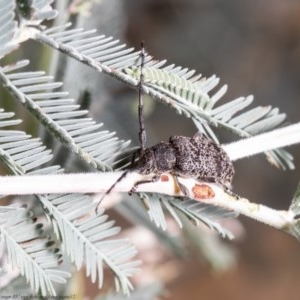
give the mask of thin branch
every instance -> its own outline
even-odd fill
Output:
[[[78,51],[73,47],[61,42],[56,42],[53,38],[42,32],[40,32],[34,36],[34,40],[44,44],[57,50],[94,69],[99,72],[102,72],[130,86],[135,89],[139,90],[139,81],[133,77],[116,69],[110,67],[106,64],[98,61]],[[165,104],[174,109],[179,113],[190,117],[191,112],[187,112],[181,109],[179,110],[175,104],[177,104],[170,97],[156,90],[151,87],[144,84],[141,89],[144,94],[147,94],[163,104]],[[209,114],[205,113],[198,109],[196,113],[201,114],[201,118],[205,120],[211,124],[217,125],[216,121]],[[222,126],[222,124],[219,125]]]
[[[52,193],[104,193],[117,179],[121,173],[117,172],[114,173],[108,172],[106,173],[54,175],[44,175],[40,176],[36,175],[28,176],[12,176],[0,177],[0,195],[6,195],[43,194]],[[290,211],[279,211],[260,204],[251,203],[247,199],[238,197],[226,192],[216,184],[207,183],[185,178],[180,178],[180,182],[186,186],[189,192],[190,198],[196,200],[237,212],[255,220],[285,232],[299,239],[299,237],[294,227],[294,213]],[[177,197],[183,195],[170,174],[163,174],[158,182],[140,185],[136,192],[148,192],[165,194]],[[152,175],[142,175],[131,171],[115,188],[114,192],[128,192],[136,181],[148,179]]]
[[[232,161],[233,161],[267,151],[282,147],[289,146],[295,144],[300,143],[300,122],[292,125],[270,131],[262,134],[225,145],[222,146]]]

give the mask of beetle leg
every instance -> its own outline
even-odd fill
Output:
[[[146,183],[152,183],[158,181],[160,179],[160,175],[154,175],[151,179],[147,180],[143,180],[139,181],[136,182],[128,193],[130,196],[134,193],[135,193],[138,186]]]
[[[187,187],[181,183],[180,183],[177,175],[172,175],[176,184],[177,184],[179,188],[184,195],[184,196],[189,197],[189,192]]]

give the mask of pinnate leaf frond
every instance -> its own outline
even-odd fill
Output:
[[[98,277],[98,284],[101,289],[103,282],[103,269],[105,264],[114,273],[115,277],[116,287],[121,290],[128,295],[133,288],[129,279],[137,270],[139,262],[132,260],[137,251],[128,240],[113,237],[120,232],[120,228],[115,226],[113,221],[108,220],[108,216],[104,214],[103,210],[97,215],[95,215],[95,205],[91,197],[87,195],[77,194],[70,194],[64,195],[54,194],[49,196],[41,195],[35,195],[43,205],[46,215],[53,226],[54,231],[62,243],[62,249],[71,259],[75,264],[78,269],[85,265],[87,276],[90,276],[94,283]],[[25,173],[30,174],[48,174],[61,173],[62,171],[59,166],[44,167],[42,166],[52,158],[52,153],[44,147],[39,139],[34,139],[27,135],[21,131],[8,131],[0,130],[0,157],[14,174],[21,175]],[[9,120],[14,114],[2,112],[0,114],[0,127],[11,126],[20,121]],[[0,212],[7,213],[9,210],[0,206]],[[38,272],[33,276],[40,276]],[[31,232],[28,227],[28,234]],[[19,241],[15,241],[13,245]]]
[[[16,34],[17,32],[17,23],[14,19],[15,15],[15,2],[13,1],[0,0],[0,59],[8,53],[12,51],[18,47],[18,43],[15,39]]]
[[[14,209],[4,211],[0,209],[0,256],[3,256],[4,251],[7,251],[7,256],[8,264],[19,269],[22,275],[24,275],[29,282],[32,290],[37,293],[40,292],[42,296],[51,295],[55,296],[56,294],[53,284],[55,282],[63,284],[66,283],[66,278],[70,277],[69,273],[57,269],[59,262],[59,257],[51,247],[54,243],[43,237],[39,225],[34,223],[33,220],[26,210],[22,208],[16,209],[14,206]]]
[[[29,27],[39,25],[43,21],[52,19],[57,16],[58,12],[49,5],[54,1],[52,0],[34,0],[30,1],[12,0],[7,1],[5,0],[0,0],[0,59],[17,48],[20,43],[35,35],[36,30]],[[18,22],[15,17],[17,10]]]
[[[100,289],[103,284],[103,270],[104,264],[115,274],[116,290],[120,289],[125,294],[129,294],[132,289],[129,279],[133,274],[137,272],[140,262],[132,260],[136,253],[136,249],[131,245],[127,239],[112,239],[121,229],[114,226],[114,221],[108,221],[108,216],[104,214],[104,209],[97,214],[89,212],[94,211],[95,206],[87,195],[56,195],[48,196],[48,199],[40,198],[51,219],[54,219],[53,225],[57,235],[60,235],[63,242],[62,246],[64,251],[68,254],[79,270],[85,261],[86,275],[91,277],[93,283],[98,277],[98,285]]]
[[[188,116],[192,118],[198,130],[205,133],[211,137],[215,142],[219,142],[216,136],[211,128],[210,123],[216,123],[217,126],[223,127],[243,137],[249,137],[275,128],[282,124],[286,117],[285,113],[280,113],[278,108],[273,108],[269,106],[264,107],[260,106],[244,111],[253,101],[253,96],[241,97],[221,105],[215,106],[227,90],[227,86],[224,85],[210,97],[209,93],[219,84],[219,79],[215,75],[207,79],[200,75],[192,77],[194,72],[188,72],[188,69],[174,68],[175,67],[159,69],[151,67],[144,70],[145,85],[149,86],[154,89],[168,96],[176,101],[176,105]],[[293,168],[292,157],[288,156],[286,151],[282,149],[277,149],[266,153],[268,159],[275,165],[284,169],[287,167]],[[125,71],[129,74],[138,79],[140,76],[140,68],[134,67]]]
[[[257,107],[243,112],[253,101],[252,96],[238,98],[221,105],[215,106],[227,91],[227,85],[220,87],[216,92],[212,92],[219,82],[219,78],[214,75],[208,78],[203,78],[199,75],[194,75],[195,71],[173,65],[165,66],[166,62],[153,60],[148,54],[145,59],[145,82],[143,86],[143,92],[164,103],[193,120],[198,130],[207,134],[218,143],[217,138],[212,129],[212,125],[225,128],[243,137],[248,137],[252,135],[273,129],[281,124],[285,118],[285,114],[279,112],[277,108],[265,107]],[[67,25],[42,31],[36,35],[35,39],[63,52],[72,57],[92,67],[98,71],[103,72],[125,83],[134,88],[138,87],[140,76],[140,52],[126,47],[118,41],[104,35],[96,35],[94,30],[85,31],[81,29],[74,29],[68,30]],[[278,167],[287,168],[293,167],[292,157],[280,149],[266,153],[269,160]]]
[[[63,84],[59,82],[53,82],[52,77],[40,71],[34,72],[12,72],[20,69],[29,63],[26,61],[21,61],[13,65],[7,66],[0,69],[0,79],[9,92],[27,108],[33,115],[69,149],[76,154],[87,163],[100,170],[111,170],[111,166],[116,158],[128,145],[129,141],[126,142],[114,137],[115,133],[106,131],[99,131],[103,124],[98,124],[91,118],[84,117],[88,111],[80,110],[78,105],[74,103],[74,99],[69,98],[67,92],[55,91]]]
[[[47,162],[52,159],[52,154],[46,148],[39,139],[35,138],[31,138],[31,136],[26,134],[22,131],[12,130],[0,130],[0,158],[4,164],[9,170],[13,174],[20,175],[26,173],[30,173],[34,169]],[[0,128],[4,128],[10,126],[18,124],[22,121],[19,120],[11,119],[14,115],[14,113],[8,113],[1,109],[0,112]]]
[[[181,219],[181,214],[191,220],[194,224],[198,225],[202,223],[222,236],[230,239],[234,238],[233,234],[229,231],[221,226],[217,221],[221,219],[238,217],[236,213],[222,208],[197,201],[189,199],[176,199],[176,198],[164,195],[148,193],[138,193],[147,208],[148,213],[150,218],[156,225],[164,230],[167,228],[167,223],[165,217],[165,213],[163,208],[166,208],[167,210],[181,228],[183,227]]]

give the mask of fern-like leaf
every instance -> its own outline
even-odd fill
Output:
[[[94,214],[95,208],[92,198],[86,195],[76,194],[68,194],[66,195],[52,195],[47,197],[43,195],[35,195],[42,204],[48,218],[52,223],[55,232],[58,238],[62,239],[62,248],[75,264],[77,268],[81,268],[85,262],[87,276],[90,276],[93,282],[98,278],[98,284],[101,289],[103,282],[103,270],[104,264],[110,268],[115,276],[116,288],[121,290],[128,295],[132,287],[129,278],[135,273],[140,262],[131,260],[136,253],[136,249],[125,239],[112,238],[120,231],[120,227],[115,227],[113,221],[109,221],[103,210],[97,215]],[[14,174],[46,174],[61,173],[62,171],[59,166],[54,166],[42,168],[42,165],[51,159],[52,155],[41,143],[38,139],[34,139],[20,131],[12,131],[5,134],[6,131],[0,131],[0,158],[4,157],[7,165]],[[0,121],[0,127],[9,126],[19,122],[10,120]],[[9,119],[13,114],[1,112],[0,119]],[[3,211],[7,213],[7,208]]]
[[[63,248],[70,257],[78,269],[81,268],[85,258],[86,275],[91,277],[93,283],[98,277],[98,285],[100,289],[103,284],[103,264],[105,263],[114,274],[116,287],[117,290],[122,290],[124,294],[129,294],[132,287],[129,279],[133,274],[137,272],[140,261],[130,261],[136,254],[136,249],[129,243],[127,239],[112,239],[120,231],[120,227],[114,227],[114,221],[107,221],[108,216],[104,214],[104,210],[99,211],[98,215],[90,214],[90,210],[94,211],[95,206],[86,195],[65,195],[59,196],[55,195],[50,197],[45,201],[42,196],[41,200],[50,217],[55,219],[54,227],[57,234],[61,235],[63,242]]]
[[[23,131],[7,130],[0,130],[0,158],[6,167],[9,169],[12,174],[19,175],[23,174],[40,165],[49,161],[52,157],[49,151],[45,151],[45,148],[39,140],[40,139],[32,139],[30,135],[26,135]],[[4,110],[0,108],[0,128],[1,128],[18,124],[22,121],[11,119],[14,115],[14,113],[10,113],[4,112]]]
[[[79,110],[73,99],[68,98],[68,93],[55,91],[63,84],[59,82],[52,82],[52,77],[44,75],[44,72],[11,72],[20,69],[29,63],[26,61],[21,61],[13,65],[7,66],[0,69],[0,79],[9,92],[17,99],[51,132],[67,147],[87,163],[100,170],[111,170],[111,166],[116,158],[128,145],[129,141],[126,142],[114,137],[114,133],[106,131],[99,131],[103,124],[98,124],[90,118],[82,117],[87,114],[87,111]]]
[[[164,206],[180,227],[182,227],[182,223],[180,219],[180,212],[197,225],[201,223],[215,231],[223,237],[230,239],[234,238],[233,234],[222,226],[216,221],[221,219],[237,217],[236,212],[225,210],[225,209],[200,202],[188,199],[179,200],[165,195],[162,197],[160,194],[138,193],[147,208],[150,219],[156,223],[156,225],[164,230],[166,230],[167,225],[163,208]]]
[[[52,245],[52,242],[42,237],[37,228],[41,227],[32,221],[31,217],[26,210],[21,208],[22,209],[13,209],[12,211],[2,212],[0,210],[0,256],[3,256],[3,251],[7,250],[8,263],[12,266],[17,267],[29,282],[31,287],[36,293],[40,291],[43,297],[49,294],[55,296],[56,294],[53,286],[53,282],[64,284],[66,282],[66,278],[71,277],[69,273],[57,269],[59,259],[53,250],[45,251],[46,248]]]
[[[18,47],[18,43],[15,39],[16,34],[17,30],[17,23],[14,19],[15,15],[14,11],[15,9],[15,2],[13,1],[0,0],[0,58],[1,58]]]
[[[277,108],[266,107],[258,107],[237,115],[241,111],[251,104],[253,97],[241,97],[219,106],[215,107],[215,105],[227,90],[227,85],[223,86],[216,92],[210,95],[211,91],[218,85],[219,79],[215,75],[208,78],[203,78],[199,75],[194,76],[194,71],[172,65],[163,67],[167,61],[155,61],[147,55],[145,66],[145,83],[142,91],[175,109],[179,113],[191,118],[199,130],[209,135],[216,141],[218,141],[211,127],[213,125],[226,128],[243,137],[247,137],[274,128],[282,123],[285,118],[285,114],[279,113]],[[79,29],[67,30],[68,24],[61,27],[53,28],[37,34],[35,39],[63,52],[86,64],[119,80],[126,83],[132,87],[137,88],[140,76],[140,66],[139,52],[135,52],[132,48],[126,49],[124,44],[119,46],[118,42],[104,36],[96,36],[94,30],[86,31]],[[293,167],[292,158],[284,151],[278,149],[267,153],[268,159],[277,166],[286,167]]]
[[[36,32],[36,30],[29,27],[39,25],[43,21],[52,19],[57,16],[58,12],[49,5],[54,1],[52,0],[31,0],[33,1],[12,0],[8,1],[4,0],[0,0],[0,59],[17,48],[19,44],[33,36]],[[17,8],[19,23],[15,20],[15,14]]]
[[[208,122],[215,122],[217,126],[221,126],[243,137],[249,137],[278,127],[285,119],[286,115],[279,112],[278,108],[273,108],[270,106],[253,108],[245,112],[240,113],[253,102],[253,96],[241,97],[219,106],[215,107],[215,105],[218,101],[225,93],[227,89],[226,85],[222,86],[215,94],[210,97],[208,93],[218,85],[220,79],[215,76],[206,79],[199,76],[189,78],[194,74],[186,69],[176,68],[171,68],[157,69],[152,67],[144,69],[145,84],[177,101],[177,105],[187,114],[190,114],[198,130],[207,134],[216,142],[219,142],[216,136],[211,129]],[[286,150],[278,149],[266,153],[268,160],[275,165],[284,169],[287,167],[293,168],[292,158],[286,156]],[[140,69],[136,67],[126,70],[128,74],[133,76],[138,79],[140,76]],[[208,121],[203,123],[203,118]]]

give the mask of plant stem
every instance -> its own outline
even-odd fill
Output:
[[[70,174],[60,175],[42,175],[10,176],[0,177],[0,195],[6,195],[45,194],[54,193],[105,193],[121,174],[120,172],[108,172],[106,173]],[[216,184],[206,183],[189,178],[180,178],[180,182],[187,188],[192,199],[228,209],[285,232],[298,238],[298,235],[294,228],[294,215],[292,211],[279,211],[260,204],[251,203],[247,199],[238,197],[224,191],[221,187]],[[137,190],[139,192],[145,192],[160,193],[175,196],[183,196],[171,174],[163,174],[158,182],[140,185]],[[120,182],[114,187],[114,192],[128,192],[136,181],[149,179],[149,175],[145,176],[134,172],[131,172]],[[214,196],[207,199],[199,199],[195,193],[195,188],[206,189],[210,190]]]
[[[296,123],[282,128],[272,130],[272,131],[261,134],[248,138],[237,141],[227,145],[223,145],[223,148],[227,153],[232,161],[234,161],[246,157],[278,148],[288,146],[295,144],[300,143],[300,123]]]

